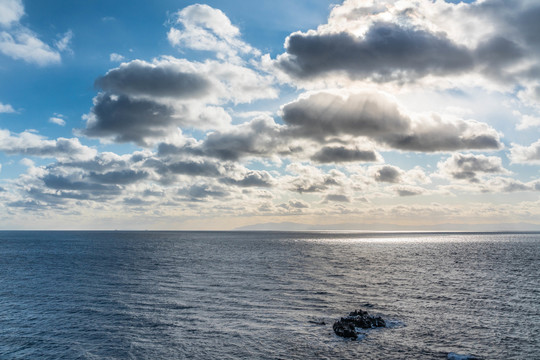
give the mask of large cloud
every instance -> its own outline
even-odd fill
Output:
[[[375,23],[363,37],[359,37],[347,32],[321,34],[313,33],[295,33],[288,37],[286,43],[287,54],[279,58],[278,66],[294,76],[301,78],[310,78],[328,73],[341,71],[347,74],[352,78],[369,78],[375,80],[388,80],[405,78],[413,79],[430,74],[441,75],[460,72],[470,69],[473,65],[473,58],[466,48],[453,43],[442,34],[433,34],[427,31],[404,27],[390,23]]]
[[[278,57],[274,63],[277,67],[292,77],[293,81],[309,82],[317,78],[337,80],[341,75],[350,80],[367,80],[379,82],[417,83],[425,78],[443,78],[454,79],[466,75],[478,82],[488,86],[505,85],[508,92],[517,84],[529,90],[537,86],[540,79],[538,56],[540,45],[537,15],[540,11],[540,6],[534,2],[525,0],[510,2],[492,0],[455,4],[443,1],[418,0],[413,3],[389,0],[371,1],[347,0],[341,5],[333,8],[327,23],[307,32],[295,32],[288,37],[285,43],[286,52]],[[452,81],[446,82],[436,81],[431,83],[437,86],[454,86]],[[482,82],[478,74],[483,76]]]
[[[96,85],[103,90],[94,100],[94,105],[89,114],[84,116],[87,121],[86,128],[80,132],[89,137],[110,138],[117,142],[134,142],[141,145],[148,145],[175,132],[176,128],[218,129],[228,127],[232,119],[222,106],[229,102],[239,103],[250,102],[256,99],[277,97],[277,92],[271,85],[271,79],[247,67],[213,61],[197,63],[165,56],[150,63],[138,60],[122,64],[96,80]]]
[[[360,136],[370,138],[379,143],[395,149],[411,151],[433,152],[440,151],[453,151],[463,149],[500,149],[502,145],[499,140],[499,134],[487,124],[472,120],[454,119],[445,119],[437,115],[417,115],[413,117],[406,114],[390,97],[377,93],[355,93],[343,96],[339,94],[327,92],[318,92],[298,99],[282,107],[282,118],[290,127],[290,131],[298,136],[308,137],[323,140],[331,136]]]

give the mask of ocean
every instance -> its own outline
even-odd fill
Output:
[[[2,231],[0,235],[0,359],[473,359],[540,359],[540,233],[388,233],[318,232],[50,232]],[[333,334],[332,323],[355,309],[365,310],[386,320],[388,327],[362,331],[358,340],[343,339]]]

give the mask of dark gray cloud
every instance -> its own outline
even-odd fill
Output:
[[[316,153],[311,157],[311,160],[321,163],[329,163],[352,162],[370,162],[377,161],[378,157],[376,152],[372,150],[368,150],[352,149],[342,146],[324,146]]]
[[[427,75],[443,76],[467,73],[481,74],[492,80],[512,85],[530,86],[530,79],[540,80],[538,73],[540,48],[540,5],[532,1],[477,1],[458,7],[433,6],[427,3],[418,4],[399,11],[394,7],[384,8],[384,3],[364,7],[350,3],[344,5],[330,17],[328,25],[319,30],[305,33],[293,33],[286,40],[286,53],[276,58],[276,66],[296,79],[309,80],[320,77],[344,74],[350,79],[366,79],[381,82],[389,81],[414,82]],[[386,12],[388,22],[377,21],[372,14]],[[352,34],[367,25],[365,35],[359,36]],[[442,23],[438,17],[449,19],[453,25]],[[434,33],[430,22],[442,30]],[[467,47],[454,41],[462,41]],[[467,40],[467,29],[471,34]]]
[[[60,190],[79,190],[86,191],[105,192],[113,194],[118,194],[122,190],[117,186],[111,185],[107,185],[91,182],[79,180],[75,180],[65,176],[50,174],[48,174],[44,176],[43,175],[42,179],[46,187],[53,189]]]
[[[374,171],[373,176],[376,181],[379,182],[397,183],[401,181],[402,172],[400,169],[390,165],[385,165],[378,168]]]
[[[207,184],[195,184],[186,189],[180,190],[178,194],[187,196],[191,200],[197,201],[202,200],[209,198],[223,198],[229,195],[225,188],[214,186]]]
[[[249,170],[241,179],[237,179],[228,177],[220,179],[221,183],[242,187],[271,187],[273,184],[273,178],[268,172],[264,171],[259,171]]]
[[[123,201],[124,204],[131,206],[146,206],[154,204],[154,202],[153,201],[149,201],[139,198],[135,197],[131,197],[129,198],[125,198]]]
[[[131,165],[131,162],[115,154],[107,153],[100,153],[91,159],[83,161],[60,161],[49,167],[50,168],[57,168],[61,167],[81,169],[87,171],[100,172],[104,172],[108,170],[115,169],[122,169],[127,167]]]
[[[214,131],[208,134],[206,138],[200,143],[189,142],[181,146],[164,143],[158,144],[158,156],[162,157],[183,155],[215,158],[226,161],[237,161],[246,157],[269,157],[277,154],[282,155],[288,155],[292,153],[302,151],[302,149],[293,147],[290,145],[292,139],[291,135],[287,133],[287,127],[276,124],[272,118],[264,117],[260,117],[222,131]]]
[[[22,191],[24,199],[30,199],[35,202],[32,206],[49,207],[55,207],[69,203],[68,200],[81,200],[104,201],[108,200],[117,196],[121,193],[121,188],[116,186],[95,184],[80,181],[72,180],[66,177],[49,175],[41,179],[45,182],[45,187],[39,186],[33,186]]]
[[[87,176],[91,180],[101,184],[112,184],[125,185],[135,183],[147,178],[150,175],[144,171],[137,171],[126,169],[119,171],[111,171],[103,173],[91,173]]]
[[[476,49],[475,54],[479,61],[486,66],[491,66],[498,67],[494,70],[500,70],[500,66],[509,64],[519,60],[524,56],[524,49],[515,42],[504,37],[500,36],[496,36],[480,43]]]
[[[182,98],[197,98],[203,96],[209,92],[211,85],[209,80],[199,74],[179,71],[178,67],[173,64],[168,64],[154,65],[138,60],[129,63],[108,71],[106,75],[98,78],[95,82],[95,85],[108,92],[133,96],[172,97],[177,99]]]
[[[424,192],[423,189],[419,188],[407,187],[399,187],[395,189],[396,193],[401,197],[414,196],[420,195]]]
[[[538,57],[540,53],[540,24],[538,20],[540,16],[540,5],[534,1],[509,1],[493,0],[491,1],[475,1],[464,8],[465,14],[473,18],[480,23],[484,22],[488,26],[493,28],[495,35],[485,41],[480,43],[475,51],[477,62],[482,68],[482,72],[491,78],[506,81],[514,81],[516,86],[523,81],[529,82],[533,79],[539,81],[540,77]],[[512,67],[520,61],[519,66]]]
[[[463,150],[467,149],[484,150],[494,150],[501,149],[503,146],[499,139],[498,133],[486,124],[471,120],[460,120],[445,122],[437,118],[433,118],[428,122],[414,128],[403,134],[388,134],[376,140],[382,143],[396,149],[408,151],[430,152]]]
[[[502,189],[502,191],[507,192],[527,191],[531,191],[531,187],[525,184],[521,183],[517,181],[509,181]]]
[[[258,118],[244,124],[237,126],[230,130],[223,132],[214,132],[209,134],[201,148],[204,154],[224,160],[231,160],[235,161],[243,157],[252,156],[268,156],[278,152],[286,140],[282,135],[280,127],[272,119],[266,118]]]
[[[323,92],[318,92],[292,102],[282,107],[282,118],[289,126],[288,131],[292,136],[308,137],[323,142],[328,136],[343,135],[368,137],[379,143],[399,150],[428,152],[445,151],[453,151],[463,149],[498,149],[502,147],[498,133],[486,124],[471,120],[454,119],[448,122],[438,116],[424,117],[414,120],[402,113],[395,102],[382,94],[374,93],[364,93],[352,94],[345,98],[333,93]]]
[[[345,195],[341,194],[329,194],[325,196],[325,201],[340,202],[349,202],[351,201],[349,197]]]
[[[502,17],[511,28],[517,29],[521,38],[525,39],[527,44],[537,51],[540,50],[540,23],[538,20],[540,17],[540,4],[531,1],[527,6],[515,6],[516,4],[509,2],[494,2],[499,6],[503,8],[493,11],[493,17]],[[479,11],[483,11],[482,7],[489,4],[481,4],[477,4]]]
[[[226,168],[214,160],[201,158],[185,159],[179,160],[174,156],[163,155],[163,153],[160,153],[161,158],[149,158],[144,163],[144,167],[155,169],[157,173],[162,176],[160,181],[166,183],[174,183],[176,179],[175,175],[184,175],[193,177],[197,176],[204,177],[211,177],[216,178],[222,176],[222,174],[226,172]],[[166,149],[170,150],[174,149],[176,150],[170,154],[182,154],[182,148],[178,148],[174,146],[167,146]],[[163,148],[163,143],[159,148]]]
[[[317,178],[299,177],[295,179],[291,182],[291,190],[300,193],[312,193],[321,192],[326,190],[330,187],[334,186],[339,185],[339,182],[330,174]]]
[[[73,191],[68,190],[64,191],[59,191],[57,190],[52,193],[39,188],[32,188],[26,192],[26,195],[44,203],[51,204],[62,204],[67,202],[65,200],[71,199],[80,200],[94,200],[103,199],[101,192],[95,196],[87,192]],[[111,194],[109,191],[108,193],[109,197]]]
[[[439,163],[439,169],[444,173],[449,175],[454,179],[461,180],[465,180],[472,183],[477,183],[480,181],[479,176],[485,174],[508,173],[502,166],[501,158],[493,156],[489,157],[483,155],[465,154],[458,153],[453,155],[444,162]]]
[[[175,174],[179,174],[193,176],[198,176],[215,177],[220,176],[221,172],[219,168],[218,164],[208,161],[179,161],[166,165],[166,169],[171,172]]]
[[[478,188],[479,188],[481,192],[488,193],[498,193],[503,192],[510,193],[515,192],[532,191],[536,191],[540,190],[537,182],[524,183],[516,179],[505,177],[496,177],[483,181],[479,182]]]
[[[222,129],[230,124],[231,117],[221,104],[231,101],[235,104],[249,102],[255,99],[277,97],[277,92],[272,87],[270,78],[249,67],[219,61],[191,62],[170,57],[165,57],[149,63],[139,60],[134,60],[110,71],[95,80],[95,85],[103,91],[94,98],[94,104],[87,118],[86,128],[79,132],[89,137],[110,138],[117,142],[132,142],[144,146],[155,143],[157,138],[166,138],[177,127],[204,129]]]
[[[176,155],[185,154],[201,156],[205,155],[203,150],[199,148],[194,144],[186,144],[182,146],[178,146],[173,144],[164,143],[160,143],[157,148],[159,157],[163,157],[171,155]]]
[[[165,194],[163,190],[153,190],[147,189],[143,191],[142,195],[146,197],[151,197],[149,196],[156,197],[161,197]]]
[[[306,203],[306,202],[299,200],[289,200],[288,205],[289,206],[293,208],[301,209],[304,208],[309,208],[309,204]]]
[[[87,127],[81,131],[83,135],[90,137],[113,137],[116,142],[134,142],[143,146],[147,145],[147,138],[165,137],[175,125],[179,121],[173,117],[174,111],[171,107],[149,100],[137,99],[133,99],[123,95],[117,96],[106,93],[101,93],[95,99],[95,104],[87,121]]]
[[[306,34],[296,33],[289,36],[286,43],[287,54],[278,58],[278,66],[292,76],[300,78],[309,78],[334,72],[344,72],[352,78],[369,78],[375,80],[413,79],[430,74],[442,75],[450,73],[458,73],[466,71],[472,68],[474,64],[473,56],[467,48],[454,43],[441,33],[434,34],[424,30],[401,26],[391,23],[378,22],[373,24],[363,38],[357,37],[347,32],[323,34],[311,33]]]
[[[16,201],[8,202],[6,205],[9,207],[17,208],[21,208],[25,210],[26,211],[35,211],[42,210],[44,205],[42,203],[35,200],[18,200]]]

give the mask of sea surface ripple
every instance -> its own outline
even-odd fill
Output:
[[[439,359],[475,357],[481,359],[540,359],[540,234],[531,233],[469,234],[458,233],[376,234],[321,232],[17,232],[2,231],[0,235],[0,359],[357,359]],[[389,320],[390,327],[370,330],[356,342],[339,338],[332,331],[333,322],[358,307]]]

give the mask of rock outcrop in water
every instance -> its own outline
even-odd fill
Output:
[[[380,327],[385,327],[386,325],[385,321],[380,317],[376,317],[369,315],[367,311],[358,310],[351,312],[348,316],[337,321],[333,325],[333,329],[336,334],[341,337],[347,338],[358,339],[358,333],[356,329],[359,328],[366,329]]]

